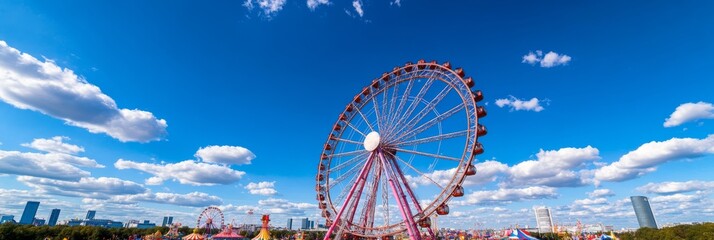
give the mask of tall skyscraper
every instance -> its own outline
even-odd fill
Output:
[[[86,218],[84,219],[93,220],[95,218],[96,210],[89,210],[87,213]]]
[[[52,209],[50,217],[49,216],[48,226],[55,226],[58,219],[60,213],[60,209]]]
[[[21,217],[20,224],[33,224],[34,219],[38,208],[40,203],[41,202],[32,201],[28,201],[26,204],[25,208]]]
[[[162,227],[166,227],[168,222],[168,218],[166,215],[163,219],[162,223]]]
[[[656,221],[647,197],[641,196],[631,196],[630,198],[637,218],[640,228],[644,227],[653,228],[657,229]]]
[[[533,208],[534,210],[537,226],[540,233],[549,233],[553,231],[553,224],[552,217],[550,209],[544,206],[540,207],[535,207]]]
[[[16,221],[14,219],[14,215],[4,215],[0,217],[0,224],[7,222],[10,222],[15,223]]]
[[[292,230],[292,226],[293,220],[294,219],[290,218],[287,220],[287,228],[288,230]]]
[[[309,222],[308,218],[304,218],[302,219],[301,220],[301,228],[299,229],[309,229]]]
[[[170,225],[173,223],[173,218],[174,217],[170,216],[169,215],[167,224]]]

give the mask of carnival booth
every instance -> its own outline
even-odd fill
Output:
[[[221,232],[217,234],[212,237],[213,240],[237,240],[244,239],[245,237],[235,232],[232,224],[230,224],[224,228]]]
[[[511,232],[509,233],[508,233],[507,237],[500,239],[503,240],[540,240],[536,238],[529,235],[531,234],[519,229],[514,229],[509,231]]]
[[[205,238],[204,236],[198,233],[198,228],[194,229],[193,233],[188,235],[184,237],[183,236],[183,240],[204,240]]]

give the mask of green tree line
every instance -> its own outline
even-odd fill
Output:
[[[702,223],[704,224],[684,225],[680,225],[671,227],[667,227],[659,229],[645,228],[641,228],[636,231],[632,232],[616,233],[615,235],[621,240],[714,240],[714,223]],[[550,233],[538,234],[540,233],[533,233],[534,237],[544,240],[565,240],[556,234]]]
[[[167,227],[157,227],[148,229],[128,228],[109,228],[90,226],[67,226],[63,225],[51,226],[43,226],[21,225],[13,223],[0,224],[0,240],[42,240],[46,239],[61,240],[65,238],[69,240],[102,240],[127,239],[132,235],[144,236],[160,231],[163,235],[170,229]],[[271,236],[275,238],[289,238],[295,235],[296,231],[284,230],[271,230]],[[325,233],[317,232],[305,232],[305,239],[322,239]],[[193,229],[185,226],[178,229],[182,236],[193,233]],[[256,236],[258,232],[247,232],[243,231],[239,233],[248,238]]]

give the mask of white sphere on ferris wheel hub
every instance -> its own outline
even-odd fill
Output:
[[[464,196],[463,184],[465,177],[477,173],[472,161],[476,155],[483,153],[483,146],[476,140],[487,133],[486,128],[477,121],[486,115],[485,108],[476,104],[484,98],[480,90],[472,90],[475,84],[471,77],[466,77],[462,68],[453,69],[449,62],[441,64],[421,60],[416,63],[408,63],[383,74],[357,93],[339,115],[329,134],[319,161],[316,187],[318,204],[329,228],[326,240],[334,233],[338,239],[344,236],[367,238],[383,238],[405,232],[413,239],[421,239],[421,234],[433,235],[430,216],[449,214],[448,202],[451,198]]]

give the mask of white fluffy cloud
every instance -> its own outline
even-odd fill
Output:
[[[605,221],[602,219],[607,219],[609,223],[614,223],[614,220],[627,218],[628,219],[634,219],[634,213],[629,198],[614,201],[614,202],[607,201],[603,198],[599,198],[597,199],[593,199],[575,200],[571,205],[558,207],[555,211],[555,215],[564,215],[576,217],[580,219],[584,222],[596,222]]]
[[[614,196],[615,195],[613,191],[609,189],[597,189],[587,194],[591,198],[597,198]]]
[[[89,167],[98,168],[105,167],[91,159],[83,157],[78,157],[66,154],[58,153],[35,153],[12,151],[6,151],[0,150],[0,173],[31,176],[63,180],[78,180],[83,177],[88,177],[90,173],[77,167]]]
[[[267,182],[262,182],[256,183],[252,182],[250,183],[244,187],[245,189],[249,190],[250,194],[256,195],[271,196],[277,194],[277,192],[274,188],[274,186],[275,182]]]
[[[69,202],[59,200],[54,197],[34,191],[30,190],[6,189],[0,188],[0,196],[5,196],[0,199],[0,212],[6,214],[15,215],[17,221],[23,210],[27,201],[41,201],[41,208],[49,209],[54,208],[59,208],[63,209],[63,214],[66,214],[66,210],[76,206]]]
[[[691,102],[682,104],[676,108],[674,112],[666,119],[664,123],[664,127],[672,127],[680,125],[684,123],[701,119],[714,119],[714,106],[710,103],[699,101],[701,102],[693,103]]]
[[[579,205],[600,205],[608,203],[606,198],[596,198],[594,199],[579,199],[574,201],[574,204]]]
[[[473,176],[468,176],[464,179],[463,186],[469,186],[482,185],[494,181],[501,175],[508,172],[508,166],[497,161],[490,160],[481,162],[474,164],[477,170],[477,174]],[[411,186],[415,187],[427,185],[434,185],[431,180],[443,186],[448,184],[456,173],[456,168],[445,170],[437,170],[427,174],[424,176],[415,176],[407,175],[406,177]]]
[[[23,146],[31,148],[42,151],[53,153],[60,153],[69,154],[73,155],[85,151],[84,148],[73,144],[64,143],[63,140],[69,140],[69,137],[60,136],[56,136],[49,139],[40,139],[42,138],[35,139],[30,143],[25,143],[21,145]]]
[[[496,190],[480,191],[476,191],[465,196],[465,200],[462,202],[457,202],[457,205],[470,205],[483,204],[506,203],[531,199],[542,199],[555,198],[557,197],[556,188],[539,186],[532,186],[534,187],[518,188],[503,188]]]
[[[514,166],[510,170],[510,181],[508,185],[540,185],[557,187],[570,186],[580,186],[585,184],[580,173],[574,170],[585,167],[589,163],[599,159],[599,149],[589,146],[583,148],[562,148],[558,150],[553,150],[545,151],[541,149],[536,155],[537,160],[532,160],[524,161]]]
[[[637,188],[637,190],[644,193],[664,195],[706,190],[714,189],[714,181],[699,181],[691,180],[693,181],[679,182],[669,182],[653,183],[649,183],[643,186]]]
[[[255,3],[261,9],[266,16],[270,16],[275,14],[281,10],[285,4],[287,0],[246,0],[243,5],[244,6],[249,9],[253,8]]]
[[[6,42],[0,40],[0,100],[21,109],[33,110],[63,120],[70,125],[84,128],[93,133],[104,133],[123,142],[131,141],[144,142],[162,139],[166,134],[166,121],[162,119],[157,119],[152,113],[136,109],[120,109],[112,98],[103,93],[98,87],[89,83],[84,79],[76,75],[72,70],[60,67],[50,60],[41,61],[34,57],[9,46]]]
[[[619,160],[601,168],[595,171],[595,181],[613,181],[617,182],[635,178],[656,170],[658,165],[671,161],[685,159],[691,159],[704,156],[710,154],[714,154],[714,135],[710,135],[705,139],[683,138],[674,138],[660,142],[653,141],[642,145],[637,149],[622,156]]]
[[[143,193],[147,191],[145,187],[137,183],[116,178],[101,177],[97,178],[89,177],[84,177],[77,181],[65,181],[26,176],[19,176],[17,180],[42,192],[55,195],[79,197],[105,199],[117,195],[127,195]]]
[[[697,195],[679,194],[675,194],[671,195],[657,196],[650,199],[651,202],[656,203],[676,203],[689,202],[696,201],[701,199],[701,197]]]
[[[330,1],[328,0],[307,0],[306,4],[310,10],[314,10],[320,5],[329,5],[330,3]]]
[[[360,0],[354,0],[352,3],[352,5],[360,17],[363,17],[364,13],[363,9],[362,8],[362,1]]]
[[[508,97],[510,98],[497,99],[495,103],[498,106],[502,108],[505,107],[510,107],[511,111],[521,111],[519,110],[540,112],[540,111],[544,110],[544,107],[540,105],[541,101],[537,98],[533,98],[529,100],[522,100],[517,98],[513,96]]]
[[[195,156],[200,159],[204,162],[231,165],[237,165],[250,164],[252,160],[256,157],[251,151],[245,148],[238,146],[206,146],[208,147],[201,148],[196,152]]]
[[[230,184],[239,180],[246,172],[237,171],[225,166],[210,164],[188,160],[176,163],[162,164],[142,163],[120,159],[115,162],[114,166],[118,169],[134,169],[154,175],[154,176],[146,180],[146,184],[153,185],[158,185],[169,179],[176,180],[183,184],[198,185]]]
[[[565,65],[573,59],[569,56],[564,54],[559,54],[551,51],[544,55],[540,49],[534,52],[530,52],[522,57],[522,63],[528,63],[533,65],[539,62],[541,67],[548,68],[561,65]]]
[[[116,196],[111,198],[109,202],[125,203],[144,202],[148,202],[164,204],[169,204],[181,206],[200,207],[204,207],[214,205],[221,205],[223,202],[220,197],[201,192],[193,192],[186,194],[168,193],[162,192],[154,193],[149,192],[145,193],[132,195]]]
[[[78,181],[64,181],[25,176],[19,176],[17,180],[35,189],[38,193],[54,195],[85,198],[84,202],[101,203],[107,202],[112,203],[133,204],[139,202],[146,202],[184,206],[201,207],[211,205],[218,205],[222,204],[222,199],[216,196],[200,192],[194,192],[186,194],[168,193],[162,192],[154,193],[140,184],[130,181],[114,178],[105,177],[93,178],[92,177],[82,178]]]
[[[260,200],[259,199],[258,204],[261,212],[271,214],[278,214],[292,216],[305,216],[307,210],[318,210],[317,205],[312,203],[296,203],[283,199],[268,198],[270,199]]]

